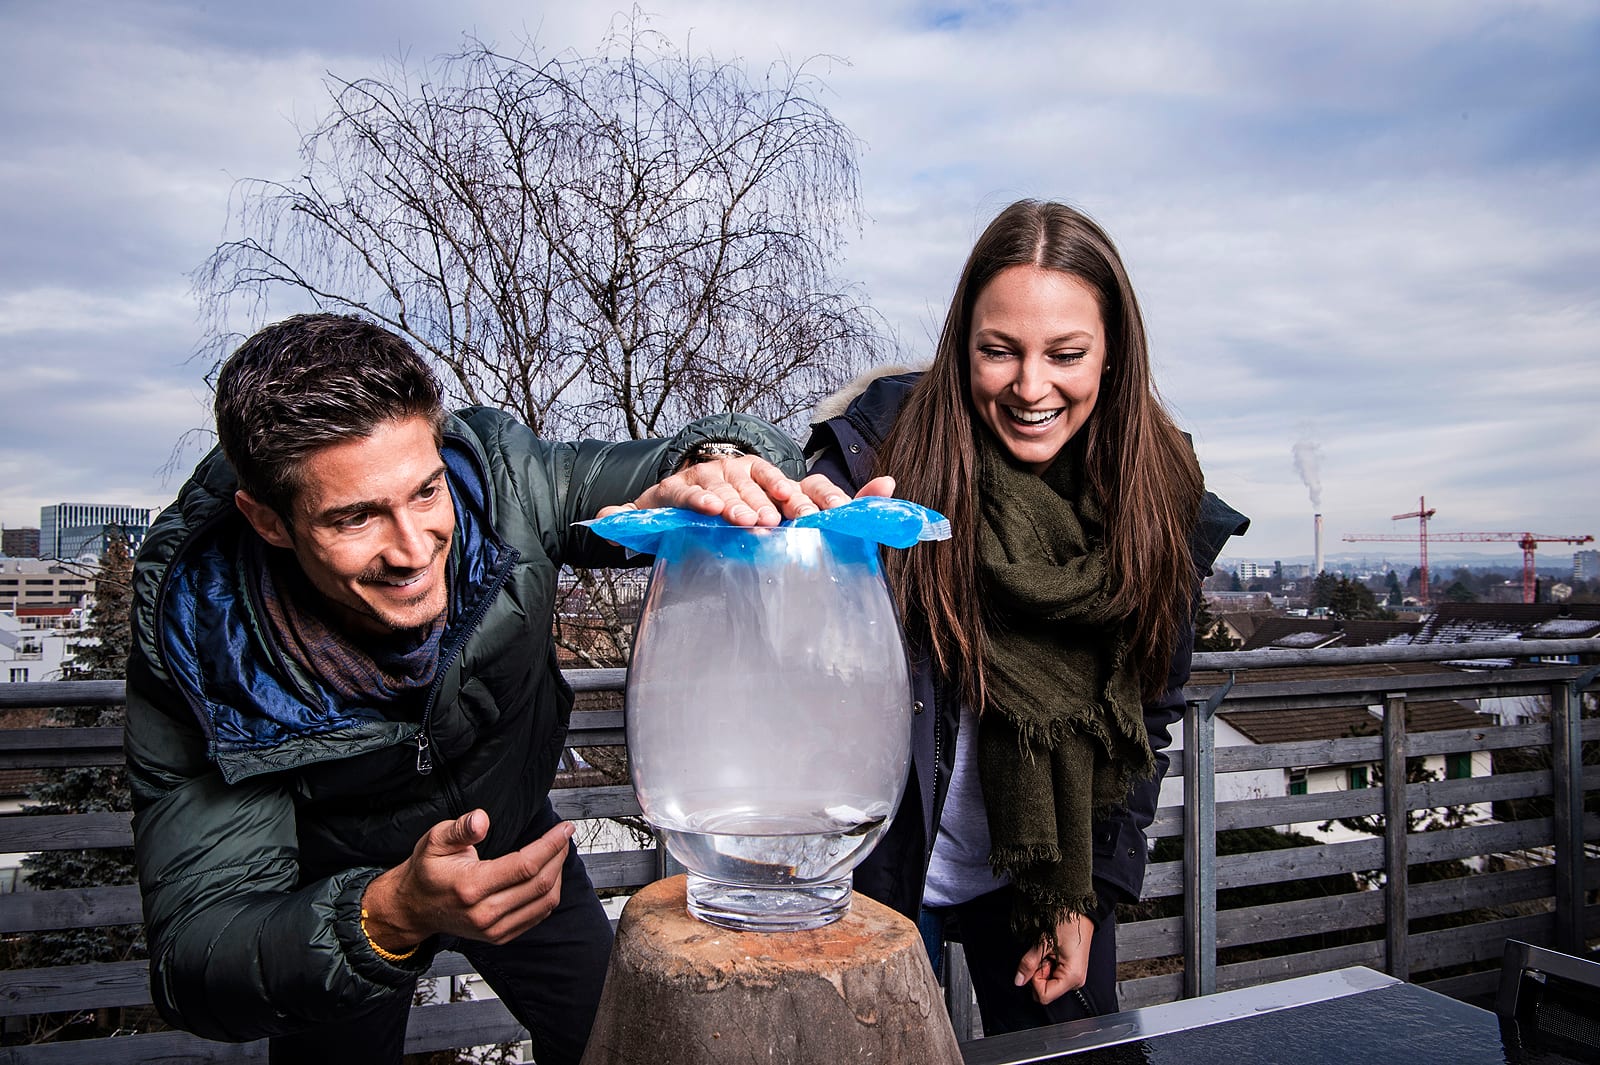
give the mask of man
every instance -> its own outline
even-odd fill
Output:
[[[603,981],[611,931],[581,862],[547,798],[572,705],[551,645],[552,597],[560,565],[616,564],[619,553],[573,523],[618,506],[688,506],[742,525],[770,524],[847,498],[821,478],[800,485],[752,450],[801,472],[798,449],[769,424],[735,415],[696,422],[672,441],[545,443],[505,413],[478,407],[446,415],[432,373],[401,338],[355,317],[309,314],[270,326],[248,340],[220,370],[215,405],[220,442],[151,529],[135,564],[134,649],[129,662],[127,753],[155,1003],[171,1023],[215,1040],[270,1038],[273,1061],[399,1061],[413,985],[442,946],[464,952],[531,1033],[540,1064],[579,1060]]]

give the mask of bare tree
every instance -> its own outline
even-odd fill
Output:
[[[375,77],[326,79],[330,109],[301,139],[302,174],[293,181],[248,180],[238,184],[227,238],[195,273],[213,365],[238,342],[234,314],[258,325],[274,299],[370,316],[407,337],[434,359],[455,399],[509,409],[542,436],[662,436],[703,413],[742,409],[798,433],[816,400],[878,358],[886,342],[861,293],[835,276],[846,234],[859,228],[856,141],[820,101],[824,86],[809,68],[778,65],[753,78],[740,63],[685,54],[635,17],[619,23],[593,54],[543,54],[534,43],[509,56],[471,38],[459,53],[416,68],[396,60]],[[624,665],[631,641],[630,584],[603,572],[579,572],[559,607],[554,636],[578,663]],[[612,779],[626,772],[616,751],[588,750],[584,755]]]
[[[194,275],[215,357],[234,344],[229,317],[243,296],[251,319],[266,314],[268,297],[291,295],[321,308],[362,312],[407,336],[436,360],[459,399],[510,409],[541,434],[657,436],[711,410],[743,409],[795,430],[815,401],[876,356],[884,341],[860,293],[834,276],[846,232],[859,226],[855,139],[819,102],[823,86],[806,67],[775,66],[757,80],[741,64],[685,54],[639,23],[638,16],[619,24],[594,54],[543,55],[533,43],[511,56],[471,39],[461,52],[416,70],[397,60],[376,77],[326,80],[331,110],[302,140],[303,173],[295,182],[245,180],[236,191],[234,230]]]

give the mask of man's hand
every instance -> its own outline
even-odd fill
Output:
[[[796,518],[847,502],[851,497],[822,475],[813,475],[798,483],[784,475],[777,466],[753,455],[701,461],[662,480],[632,503],[602,509],[596,517],[606,517],[621,510],[677,507],[723,518],[731,524],[741,526],[775,526],[783,520]],[[857,496],[886,496],[893,493],[894,479],[880,476],[864,486]]]
[[[1049,1004],[1068,992],[1082,987],[1086,981],[1090,942],[1094,932],[1094,924],[1086,915],[1073,915],[1057,924],[1054,949],[1044,937],[1026,952],[1019,963],[1014,982],[1019,987],[1031,985],[1034,997],[1040,1004]]]
[[[441,933],[498,944],[510,941],[548,916],[560,901],[561,871],[575,826],[565,821],[520,850],[489,861],[478,859],[476,847],[487,835],[490,819],[480,808],[452,821],[439,822],[423,836],[406,862],[377,876],[368,886],[363,899],[366,930],[372,941],[389,953],[406,953],[431,935]]]

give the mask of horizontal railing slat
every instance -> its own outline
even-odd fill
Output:
[[[1272,883],[1382,868],[1383,860],[1383,840],[1373,839],[1222,856],[1217,857],[1217,885],[1219,889]],[[1147,870],[1144,885],[1144,896],[1150,898],[1181,894],[1184,888],[1182,861],[1151,864]]]
[[[1463,974],[1438,980],[1419,982],[1420,986],[1449,997],[1466,1000],[1473,999],[1485,1002],[1491,1002],[1497,991],[1500,977],[1499,966],[1480,972]],[[1545,946],[1549,944],[1536,942],[1532,945]]]
[[[176,1030],[120,1036],[116,1038],[80,1040],[0,1048],[0,1065],[184,1065],[237,1065],[266,1062],[268,1058],[266,1041],[238,1044],[215,1043]]]
[[[148,964],[142,961],[96,963],[29,969],[0,970],[0,1017],[98,1008],[149,1005]]]
[[[1218,831],[1245,828],[1286,825],[1381,813],[1383,806],[1382,789],[1360,789],[1355,791],[1324,792],[1278,798],[1232,800],[1216,803],[1216,827]],[[1159,812],[1146,834],[1152,838],[1179,836],[1183,833],[1182,808],[1167,808]]]
[[[1498,962],[1503,954],[1506,939],[1551,942],[1556,927],[1554,912],[1494,920],[1410,935],[1407,950],[1412,972],[1423,972],[1444,967],[1493,960]]]
[[[27,969],[0,970],[0,1017],[63,1012],[95,1008],[140,1007],[151,1005],[147,961],[137,960]],[[454,951],[441,951],[424,975],[427,979],[468,975],[475,971],[472,963],[463,955]]]
[[[0,729],[0,769],[71,768],[91,766],[119,766],[124,763],[123,746],[123,729],[119,727],[97,727],[93,728],[54,728]]]
[[[65,850],[123,848],[132,847],[131,813],[124,811],[105,811],[92,813],[0,816],[0,853],[27,853]],[[630,786],[588,789],[558,789],[550,793],[559,814],[565,818],[605,818],[640,814]]]
[[[583,787],[551,790],[550,797],[558,815],[565,819],[610,818],[624,816],[638,816],[641,810],[631,785]]]
[[[1375,787],[1292,796],[1232,800],[1215,804],[1217,830],[1296,825],[1382,813],[1384,789]],[[1407,786],[1407,810],[1421,810],[1550,795],[1553,787],[1551,772],[1545,770],[1520,773],[1498,774],[1412,784]],[[1182,807],[1163,807],[1146,833],[1153,839],[1183,834]],[[1585,769],[1585,787],[1600,786],[1600,766]]]
[[[240,1044],[216,1043],[180,1031],[133,1034],[106,1040],[84,1040],[26,1046],[0,1048],[0,1065],[141,1065],[153,1062],[189,1063],[194,1062],[226,1063],[263,1062],[267,1060],[267,1042],[261,1040]],[[522,1041],[527,1033],[500,1000],[486,999],[414,1007],[410,1012],[405,1039],[405,1054],[419,1054],[454,1048]]]
[[[1303,768],[1379,761],[1381,753],[1381,736],[1225,746],[1217,748],[1215,758],[1218,774],[1282,768]],[[1549,725],[1545,723],[1524,724],[1408,733],[1407,753],[1411,756],[1538,746],[1548,746],[1550,739]],[[1167,772],[1168,777],[1179,779],[1182,773],[1181,759],[1173,752],[1172,763]],[[1585,729],[1593,728],[1600,737],[1600,719],[1584,721]]]
[[[140,924],[143,917],[138,887],[130,884],[44,891],[29,890],[0,894],[0,935],[26,932]]]
[[[658,859],[656,848],[635,852],[603,852],[583,854],[583,861],[590,877],[596,889],[636,888],[655,881],[657,877]]]
[[[1121,981],[1118,987],[1118,1008],[1124,1011],[1176,1000],[1183,997],[1183,972],[1131,978]]]
[[[1529,640],[1511,639],[1450,644],[1377,645],[1326,649],[1296,649],[1278,648],[1249,651],[1215,652],[1195,652],[1192,661],[1193,670],[1243,670],[1297,665],[1352,664],[1377,664],[1406,661],[1449,661],[1479,658],[1515,658],[1536,655],[1572,655],[1600,653],[1600,638]]]
[[[503,1002],[495,998],[416,1007],[411,1010],[408,1022],[404,1049],[407,1054],[429,1053],[445,1049],[522,1041],[528,1033],[515,1019]]]
[[[1277,768],[1290,768],[1375,762],[1381,758],[1382,741],[1380,736],[1374,736],[1282,743],[1253,746],[1219,746],[1216,751],[1216,769],[1219,774]]]
[[[1382,938],[1371,941],[1338,946],[1309,952],[1272,957],[1217,966],[1217,984],[1219,990],[1227,990],[1354,966],[1366,966],[1376,969],[1383,969],[1385,944]]]
[[[0,852],[30,852],[90,849],[123,848],[132,847],[131,813],[123,811],[103,811],[77,814],[19,815],[0,817]]]

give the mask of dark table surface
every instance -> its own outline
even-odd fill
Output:
[[[1041,1029],[977,1040],[962,1046],[966,1065],[1016,1065],[1059,1061],[1073,1065],[1254,1065],[1259,1062],[1298,1065],[1393,1062],[1403,1065],[1557,1065],[1566,1060],[1547,1056],[1517,1057],[1506,1052],[1496,1014],[1360,967]]]

